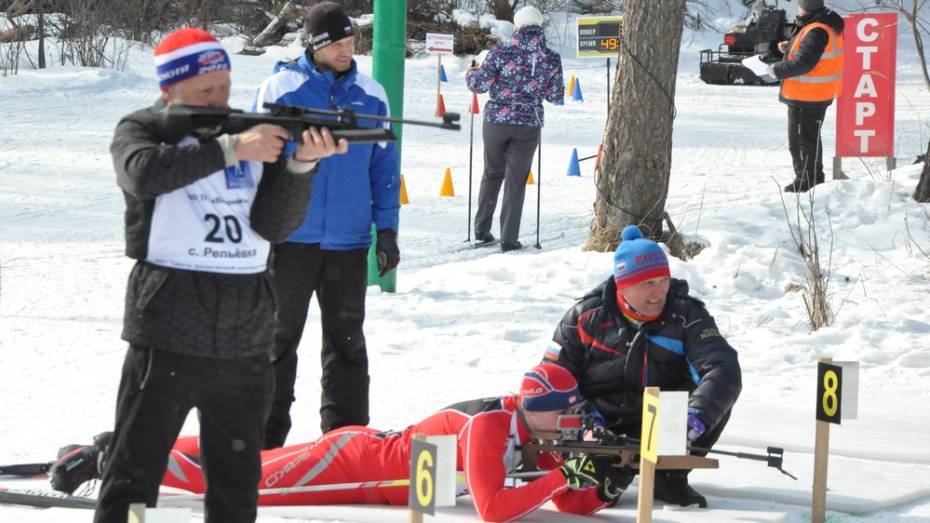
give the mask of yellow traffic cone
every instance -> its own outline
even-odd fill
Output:
[[[409,204],[409,200],[404,176],[402,173],[400,176],[401,179],[400,192],[399,200],[400,198],[400,204],[403,205]]]
[[[526,182],[526,185],[531,185],[535,184],[535,182],[533,176],[532,170],[530,168]]]
[[[567,96],[571,96],[574,91],[576,80],[574,75],[571,75],[570,80],[570,82],[567,91],[565,92]]]
[[[454,197],[454,191],[451,173],[451,168],[446,168],[440,191],[440,197]]]

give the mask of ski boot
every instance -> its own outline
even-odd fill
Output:
[[[92,445],[80,445],[74,444],[63,447],[59,450],[57,458],[49,472],[50,483],[53,489],[70,495],[82,484],[88,481],[100,478],[102,469],[105,451],[112,437],[112,432],[105,432],[94,436]]]
[[[700,508],[707,508],[707,499],[688,484],[687,475],[689,471],[661,471],[656,473],[654,488],[654,499],[660,500],[668,504],[678,505],[684,507],[695,505]]]

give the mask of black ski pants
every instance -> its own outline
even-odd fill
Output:
[[[807,179],[815,183],[822,183],[824,179],[823,163],[822,158],[823,154],[821,138],[821,130],[827,107],[800,107],[788,105],[788,134],[789,148],[792,158],[794,172],[797,179]]]
[[[490,232],[501,186],[504,185],[504,195],[501,207],[501,221],[500,237],[503,243],[514,245],[518,240],[528,174],[532,163],[533,157],[540,139],[541,129],[535,126],[499,124],[485,122],[482,128],[484,148],[484,171],[479,189],[478,206],[475,218],[475,231],[477,236]]]
[[[164,476],[170,451],[189,411],[197,407],[199,416],[202,463],[208,486],[205,501],[206,523],[253,523],[257,514],[258,487],[261,471],[260,452],[264,436],[263,431],[272,392],[272,370],[268,354],[228,359],[209,358],[167,352],[131,345],[125,357],[117,401],[116,420],[112,441],[105,454],[105,465],[94,523],[126,523],[129,504],[143,502],[150,507],[156,507],[159,486]]]
[[[310,301],[315,291],[319,303],[322,327],[321,359],[322,363],[322,388],[320,408],[321,429],[324,433],[346,425],[367,425],[369,421],[369,382],[367,350],[363,329],[368,272],[367,249],[340,251],[321,249],[319,244],[285,242],[274,246],[272,262],[272,279],[276,294],[277,306],[274,331],[275,343],[274,369],[275,379],[274,399],[266,429],[265,449],[282,446],[291,427],[290,408],[295,399],[295,384],[297,375],[298,349],[306,321]]]

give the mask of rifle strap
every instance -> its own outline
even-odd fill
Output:
[[[537,451],[518,441],[517,443],[516,450],[520,450],[522,457],[522,471],[533,471],[537,470],[538,455]],[[523,408],[518,405],[516,408],[516,412],[518,419],[518,423],[522,423],[528,432],[532,435],[532,429],[526,418]],[[519,429],[516,433],[519,434]]]

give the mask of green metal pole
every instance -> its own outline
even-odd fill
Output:
[[[372,51],[373,59],[373,78],[385,88],[392,116],[403,117],[404,72],[405,58],[407,0],[374,0],[374,18]],[[378,274],[374,241],[369,254],[369,285],[377,284],[384,292],[396,292],[396,269],[380,278]],[[397,138],[396,146],[398,155],[402,153],[402,125],[394,124],[393,128]],[[373,227],[373,239],[376,239],[375,232]]]

